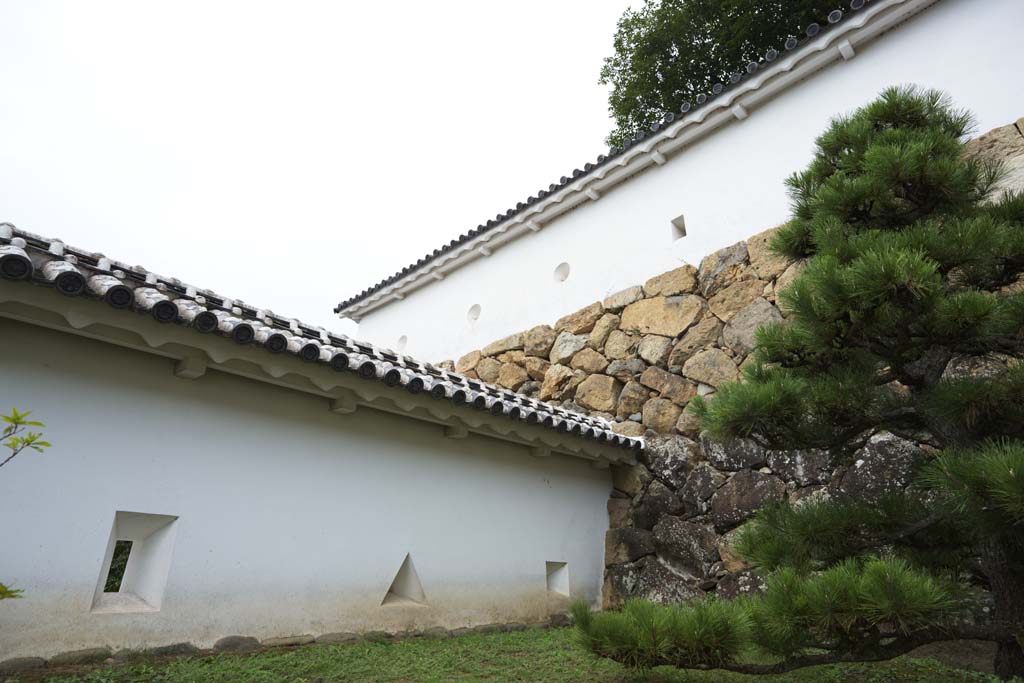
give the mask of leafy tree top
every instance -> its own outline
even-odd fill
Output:
[[[646,0],[641,8],[627,10],[620,18],[614,40],[614,54],[606,59],[600,75],[600,83],[613,87],[608,104],[617,128],[607,137],[610,145],[621,146],[640,131],[661,120],[670,112],[678,112],[683,102],[693,101],[699,93],[708,93],[716,82],[728,82],[729,75],[752,61],[760,61],[770,48],[780,49],[788,37],[798,34],[810,23],[822,21],[831,10],[844,7],[838,0]]]

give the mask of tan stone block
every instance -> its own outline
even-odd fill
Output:
[[[687,360],[682,369],[682,374],[691,379],[717,388],[726,382],[735,381],[740,377],[735,363],[729,355],[717,348],[709,348],[695,354]]]
[[[497,379],[503,363],[493,358],[486,357],[480,360],[475,369],[476,372],[480,379],[488,383],[494,383]]]
[[[660,433],[672,433],[683,409],[670,400],[663,398],[652,398],[645,403],[642,414],[644,426]]]
[[[662,397],[670,400],[680,406],[684,406],[697,394],[697,388],[695,384],[679,376],[657,367],[649,367],[641,374],[640,383],[658,392]]]
[[[497,384],[513,391],[517,390],[530,379],[529,375],[523,367],[513,363],[504,363],[501,366],[497,379]]]
[[[708,300],[708,305],[711,311],[722,321],[727,322],[737,313],[762,295],[766,282],[759,280],[746,280],[729,285]]]
[[[620,316],[610,313],[606,313],[597,322],[588,337],[587,346],[597,351],[602,351],[610,334],[618,328],[620,321]]]
[[[642,287],[638,286],[633,286],[604,298],[603,304],[604,310],[616,312],[624,308],[628,305],[644,298],[644,291]]]
[[[570,365],[573,369],[582,370],[590,374],[601,373],[608,367],[609,361],[602,355],[596,351],[590,348],[584,348],[576,353],[572,358]]]
[[[482,351],[484,356],[495,356],[504,352],[523,348],[523,333],[519,332],[497,341],[491,343],[484,347]]]
[[[622,330],[644,334],[654,334],[669,337],[676,337],[701,318],[705,307],[704,300],[694,295],[682,295],[677,297],[658,297],[642,300],[630,305],[624,309],[620,326]]]
[[[634,335],[629,334],[620,330],[614,330],[610,334],[604,346],[604,354],[608,359],[624,360],[633,357],[639,338]]]
[[[648,280],[643,287],[646,297],[667,296],[695,293],[697,285],[697,269],[689,264],[654,277]]]
[[[477,365],[483,356],[480,350],[474,350],[460,357],[456,363],[454,368],[457,373],[464,373],[474,369]]]
[[[578,334],[587,333],[591,331],[604,312],[601,302],[597,302],[568,315],[564,316],[557,321],[554,327],[556,332],[566,331],[572,334]]]
[[[614,413],[622,387],[621,383],[611,377],[604,375],[589,375],[578,385],[575,395],[575,402],[587,409]]]

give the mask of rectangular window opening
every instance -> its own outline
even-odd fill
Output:
[[[566,562],[557,562],[549,561],[545,563],[546,575],[546,585],[548,593],[566,597],[570,597],[570,590],[568,566]]]
[[[120,592],[130,553],[132,548],[133,542],[129,540],[117,540],[115,546],[104,588],[104,593],[116,593]]]

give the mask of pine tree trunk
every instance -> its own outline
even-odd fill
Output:
[[[1024,634],[1024,559],[1013,553],[1008,553],[1005,546],[994,541],[987,544],[983,551],[982,560],[984,571],[989,579],[994,600],[994,619],[998,622],[1008,624],[1019,637],[1015,641],[999,643],[994,663],[995,674],[1001,678],[1008,679],[1017,676],[1024,677],[1024,651],[1019,640]]]

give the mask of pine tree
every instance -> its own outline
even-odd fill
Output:
[[[668,664],[689,668],[728,668],[746,672],[779,671],[828,662],[888,659],[923,643],[954,638],[979,638],[997,642],[996,673],[1006,678],[1024,671],[1024,363],[1024,194],[993,195],[1000,167],[964,155],[963,140],[972,127],[972,116],[954,108],[940,92],[893,88],[851,115],[837,118],[818,140],[811,166],[789,178],[794,218],[776,234],[773,249],[793,259],[807,259],[805,269],[778,298],[789,319],[758,330],[756,355],[741,381],[724,387],[709,401],[694,401],[703,428],[718,438],[748,437],[775,448],[824,447],[841,458],[873,431],[887,429],[924,435],[936,452],[920,469],[909,492],[874,503],[840,497],[794,506],[784,504],[763,510],[740,536],[739,551],[766,576],[765,594],[742,601],[665,607],[633,602],[621,613],[591,614],[581,606],[574,609],[584,644],[598,654],[637,666]],[[752,646],[779,659],[775,665],[748,665],[737,661],[743,649]],[[987,595],[993,609],[981,619]]]

